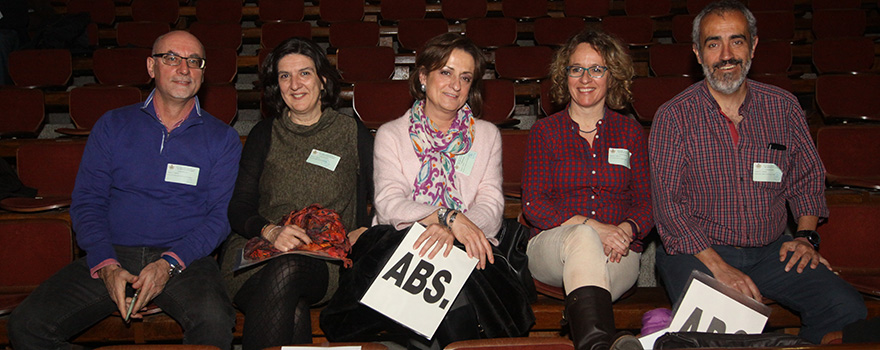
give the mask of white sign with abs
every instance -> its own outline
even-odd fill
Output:
[[[434,333],[476,265],[479,259],[468,257],[466,252],[454,246],[448,257],[443,257],[442,251],[432,259],[420,257],[418,249],[412,249],[413,245],[425,228],[417,223],[412,227],[360,301],[364,305],[370,307],[427,338],[432,339]]]

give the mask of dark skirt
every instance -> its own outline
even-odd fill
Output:
[[[357,241],[350,256],[354,262],[353,267],[344,271],[340,277],[338,290],[320,314],[320,326],[328,339],[335,342],[358,341],[369,341],[379,339],[399,340],[423,338],[383,315],[359,302],[410,228],[397,231],[387,224],[369,228]],[[454,341],[483,338],[510,337],[524,336],[534,323],[535,317],[529,304],[526,290],[507,266],[496,254],[495,264],[487,264],[486,269],[473,271],[433,337],[442,348]]]

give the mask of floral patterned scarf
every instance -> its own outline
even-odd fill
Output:
[[[470,107],[466,104],[459,110],[448,131],[444,133],[436,129],[428,117],[424,115],[425,100],[419,100],[414,103],[411,112],[409,132],[415,152],[422,163],[420,170],[414,182],[413,198],[416,202],[450,208],[462,211],[467,210],[456,187],[455,180],[455,156],[465,154],[470,150],[474,136],[474,127],[475,121]]]

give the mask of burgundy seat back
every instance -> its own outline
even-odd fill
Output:
[[[503,178],[502,187],[505,195],[515,197],[521,197],[522,174],[528,140],[529,130],[501,130],[502,146],[502,174]]]
[[[260,20],[265,22],[276,21],[301,21],[304,16],[304,0],[259,0],[259,16]]]
[[[488,5],[486,0],[441,0],[441,11],[444,17],[444,18],[452,20],[461,20],[486,16],[488,9]]]
[[[111,85],[148,85],[152,79],[146,68],[146,60],[152,53],[151,49],[145,48],[103,48],[95,51],[93,55],[93,71],[97,80],[102,84]]]
[[[38,87],[59,86],[66,86],[72,75],[72,58],[69,50],[65,49],[35,49],[33,50],[19,50],[11,52],[8,59],[8,72],[16,86],[27,87],[34,86]],[[40,69],[33,69],[38,66]]]
[[[230,125],[238,113],[238,95],[234,85],[230,84],[203,84],[198,94],[201,107],[203,109],[218,119]]]
[[[78,129],[89,130],[93,127],[100,117],[111,110],[136,103],[141,102],[141,92],[138,88],[127,86],[93,85],[79,87],[72,89],[69,95],[69,109],[71,118]]]
[[[39,196],[70,196],[74,188],[75,181],[86,142],[68,141],[70,142],[36,143],[24,144],[18,148],[16,158],[18,175],[23,184],[29,187],[37,188]]]
[[[409,92],[409,83],[405,80],[389,80],[387,81],[360,81],[355,83],[353,91],[353,107],[357,115],[364,123],[368,128],[375,129],[386,122],[397,118],[402,115],[411,108],[414,101]]]
[[[383,46],[374,46],[370,47],[354,47],[340,48],[337,53],[337,67],[340,71],[345,82],[352,83],[356,81],[367,80],[389,80],[394,72],[395,66],[395,55],[392,48]]]
[[[502,47],[495,50],[495,62],[496,72],[500,78],[518,80],[540,79],[549,76],[549,66],[552,59],[553,50],[546,46],[527,46],[523,47]]]
[[[0,89],[0,105],[4,109],[0,116],[0,134],[5,133],[29,133],[35,138],[45,118],[45,111],[44,96],[42,91],[38,89],[29,89],[9,88],[7,89]]]
[[[34,288],[66,265],[73,261],[73,244],[70,225],[65,221],[58,219],[26,219],[22,220],[0,220],[0,284],[1,288],[17,289],[16,292],[24,292]]]

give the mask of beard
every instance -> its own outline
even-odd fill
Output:
[[[738,90],[745,80],[752,63],[751,59],[742,60],[740,59],[731,59],[722,61],[716,63],[710,67],[706,64],[701,64],[704,75],[710,86],[715,90],[723,94],[731,94]],[[740,65],[741,67],[739,74],[732,72],[724,72],[719,70],[719,68],[726,65]]]

